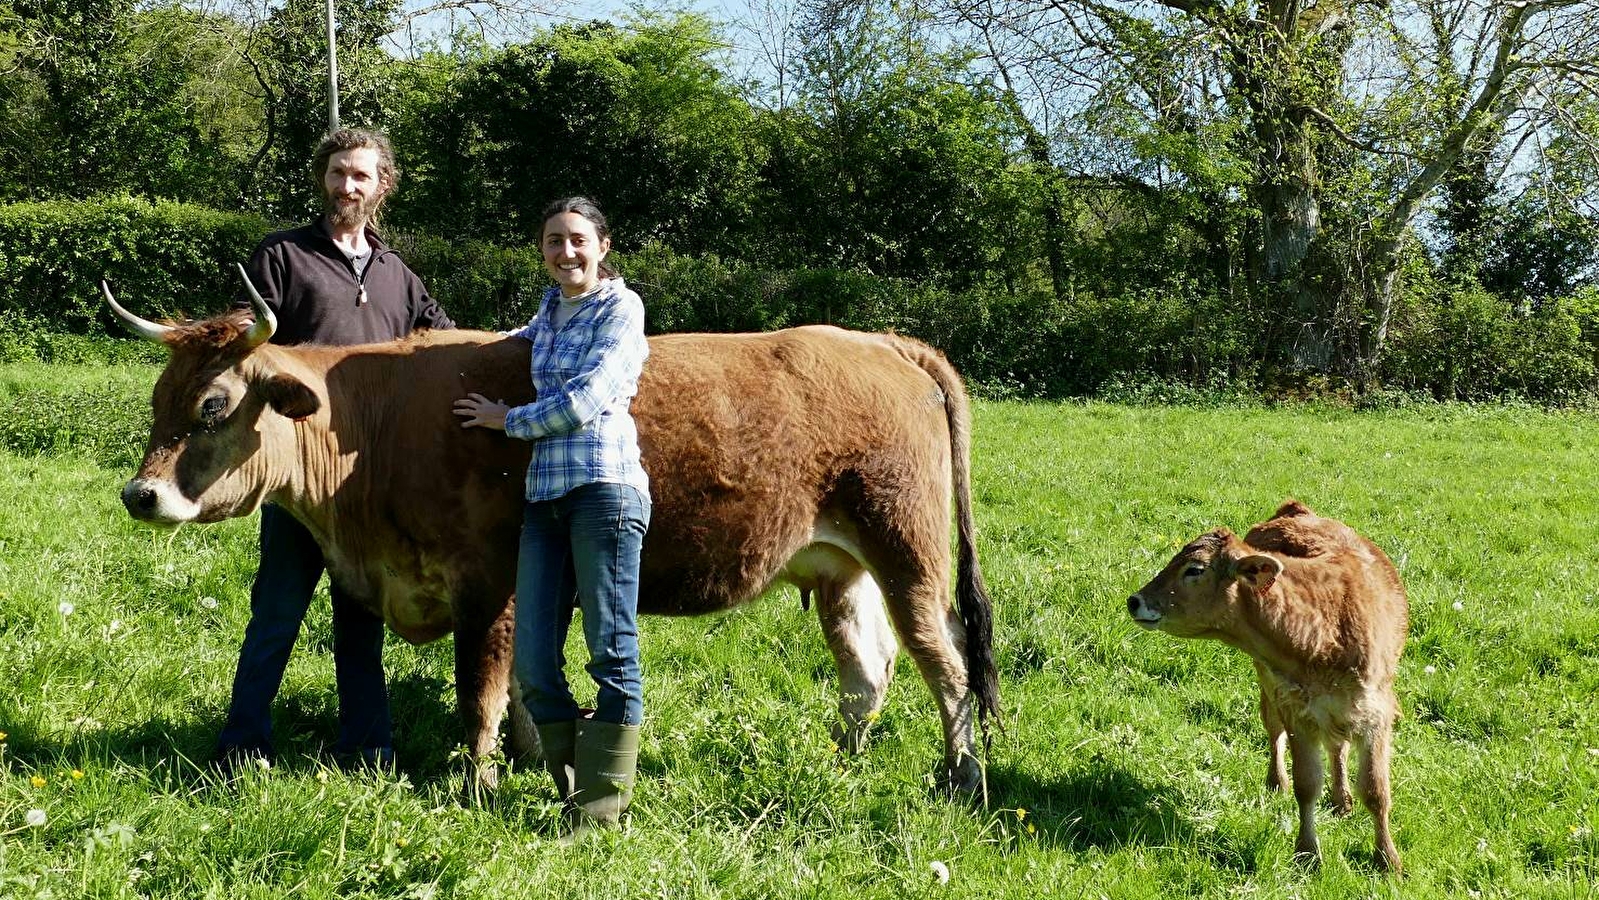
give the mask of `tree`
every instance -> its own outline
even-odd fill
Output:
[[[1036,173],[1016,162],[1020,123],[985,78],[973,76],[963,51],[938,52],[924,39],[913,11],[869,1],[848,3],[817,3],[807,8],[788,107],[763,118],[771,155],[764,179],[771,198],[761,204],[768,234],[794,237],[773,250],[779,263],[820,265],[898,277],[934,277],[968,284],[996,271],[1014,282],[1038,256],[1040,242],[1031,200],[1037,189]]]
[[[1599,24],[1584,2],[1552,0],[1481,4],[1468,0],[1262,0],[1242,4],[1217,0],[1160,0],[1154,5],[1106,0],[946,0],[958,19],[1011,36],[991,56],[1028,73],[1042,109],[1061,109],[1061,92],[1081,97],[1121,88],[1155,133],[1181,135],[1186,127],[1147,85],[1152,41],[1169,61],[1204,54],[1218,79],[1202,86],[1238,124],[1231,136],[1236,155],[1248,165],[1247,191],[1253,226],[1251,275],[1288,318],[1292,360],[1302,368],[1370,375],[1385,342],[1404,247],[1434,192],[1464,156],[1510,142],[1558,117],[1570,99],[1570,86],[1599,76]]]
[[[196,58],[173,49],[187,47],[196,33],[195,23],[168,3],[145,9],[131,0],[17,0],[11,4],[0,52],[10,73],[0,83],[0,163],[0,197],[43,199],[129,192],[154,197],[219,201],[218,185],[228,183],[229,165],[222,138],[208,127],[190,92]]]
[[[447,91],[417,115],[420,128],[435,139],[419,149],[428,178],[405,196],[407,219],[453,235],[513,242],[536,240],[544,204],[562,194],[581,193],[593,196],[621,226],[617,239],[623,249],[659,239],[684,252],[738,253],[760,157],[749,107],[715,63],[721,44],[707,20],[689,13],[666,16],[645,15],[623,26],[606,23],[557,26],[529,42],[463,62]]]

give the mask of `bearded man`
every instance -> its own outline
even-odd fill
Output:
[[[278,318],[272,343],[348,345],[395,340],[418,328],[453,328],[453,323],[428,294],[421,281],[381,239],[372,224],[399,177],[389,140],[377,132],[342,128],[324,137],[313,154],[312,174],[323,199],[324,215],[308,225],[268,235],[256,249],[246,267],[252,282]],[[242,642],[227,720],[218,741],[217,759],[225,771],[247,760],[272,760],[271,708],[324,565],[323,553],[309,531],[282,508],[269,504],[261,509],[259,567],[251,590],[251,616]],[[330,584],[333,619],[333,646],[339,704],[339,729],[332,755],[343,766],[394,767],[392,727],[382,661],[385,622],[359,606],[334,582]]]

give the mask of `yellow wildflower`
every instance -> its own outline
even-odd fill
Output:
[[[1027,809],[1020,807],[1016,808],[1016,815],[1019,821],[1025,820],[1028,813]]]
[[[70,777],[75,781],[81,780],[85,777],[85,773],[80,769],[73,768],[70,773]]]
[[[35,775],[30,778],[31,785],[36,788],[41,788],[45,787],[47,783],[46,779],[39,775]]]

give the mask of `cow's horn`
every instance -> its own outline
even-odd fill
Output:
[[[117,303],[106,281],[102,279],[101,284],[105,297],[112,310],[128,329],[141,338],[159,343],[165,342],[165,336],[172,331],[172,327],[151,322],[134,315]]]
[[[276,331],[277,323],[275,316],[251,281],[243,265],[239,263],[238,268],[251,298],[256,317],[254,322],[246,336],[251,347],[258,346],[268,341]]]

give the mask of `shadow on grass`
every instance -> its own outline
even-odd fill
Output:
[[[1036,827],[1035,839],[1045,844],[1080,852],[1095,848],[1108,853],[1129,845],[1171,846],[1191,843],[1192,828],[1175,814],[1177,794],[1160,786],[1146,783],[1112,761],[1099,756],[1053,780],[1042,781],[1026,773],[998,767],[989,769],[990,808],[1027,809],[1026,819]]]
[[[215,757],[217,739],[225,718],[227,698],[223,695],[191,717],[160,716],[119,728],[87,728],[41,733],[28,724],[28,718],[6,704],[0,704],[0,718],[10,722],[5,757],[14,764],[41,772],[107,758],[147,772],[156,780],[174,779],[180,786],[193,786],[215,775],[209,771]],[[459,776],[462,768],[453,757],[464,741],[463,723],[455,708],[453,687],[440,678],[417,674],[392,680],[389,689],[399,770],[418,786]],[[332,764],[331,751],[338,732],[336,695],[331,684],[325,690],[307,689],[281,692],[272,709],[276,756],[273,768],[292,773],[313,771]]]

